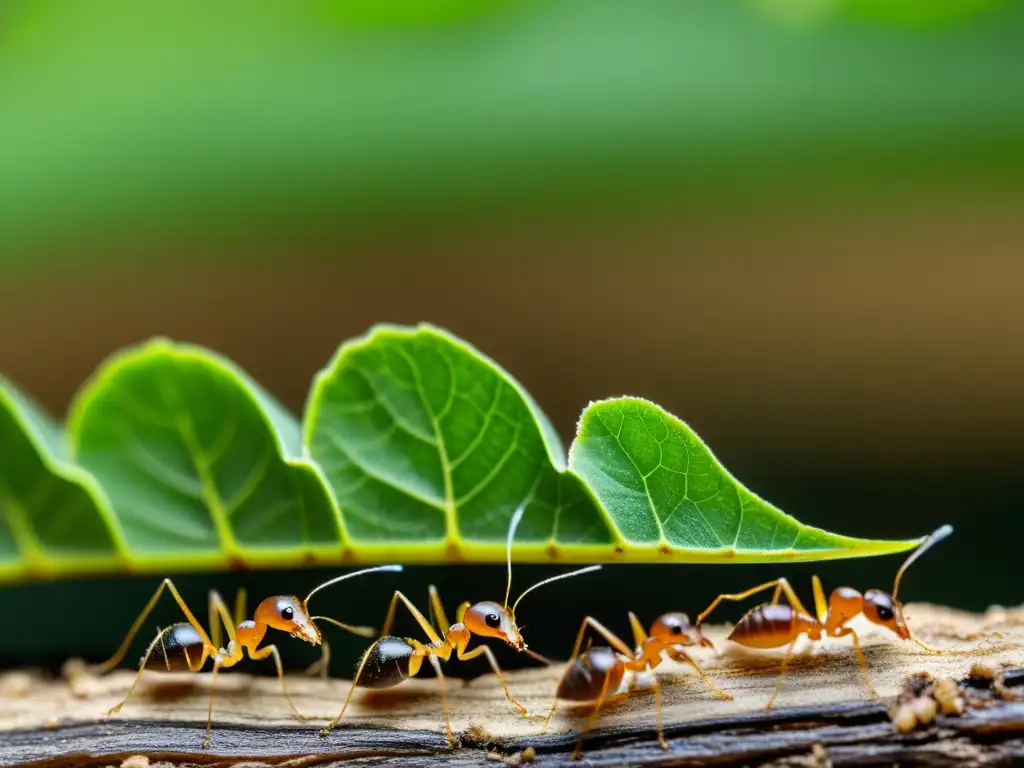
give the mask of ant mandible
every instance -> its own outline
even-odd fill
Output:
[[[127,634],[120,647],[110,659],[90,669],[95,673],[109,672],[122,661],[132,641],[153,609],[165,588],[171,593],[187,620],[159,630],[140,661],[139,670],[123,700],[108,711],[108,715],[117,713],[129,699],[146,669],[199,673],[209,658],[213,659],[206,731],[202,746],[207,747],[211,741],[212,717],[216,675],[220,669],[235,666],[247,652],[250,659],[261,660],[273,657],[285,697],[296,720],[307,720],[296,707],[287,689],[280,654],[275,644],[260,647],[269,628],[277,629],[314,645],[323,644],[323,655],[318,663],[326,674],[329,650],[314,621],[321,620],[361,636],[372,637],[377,634],[373,628],[348,625],[329,617],[309,615],[308,602],[316,592],[350,578],[373,572],[401,572],[402,565],[385,565],[361,570],[331,579],[314,588],[303,601],[296,596],[274,596],[263,600],[255,610],[253,620],[243,621],[245,606],[245,591],[239,590],[234,618],[217,591],[211,590],[209,598],[210,635],[206,633],[170,579],[164,579]],[[229,641],[227,647],[221,647],[221,622],[226,629]]]
[[[713,647],[711,641],[704,637],[698,628],[690,624],[689,617],[683,613],[667,613],[652,623],[649,636],[634,613],[628,613],[635,644],[632,650],[617,636],[592,617],[584,617],[572,653],[558,684],[553,702],[543,725],[542,732],[547,730],[559,699],[580,702],[595,702],[572,758],[580,758],[584,736],[592,727],[605,700],[616,693],[627,671],[637,673],[655,670],[666,658],[691,665],[703,683],[722,699],[732,699],[731,695],[714,686],[694,659],[684,648],[688,646]],[[652,675],[651,686],[655,696],[657,737],[662,749],[669,749],[662,732],[662,702],[660,682]],[[599,646],[580,651],[588,627],[605,639],[611,647]]]
[[[418,674],[425,659],[429,661],[438,679],[445,716],[446,737],[450,746],[457,744],[452,732],[444,679],[440,661],[448,661],[454,655],[460,661],[466,661],[482,656],[486,658],[503,688],[506,698],[525,717],[527,709],[513,697],[492,650],[486,644],[466,651],[473,637],[501,639],[512,648],[549,664],[547,659],[529,650],[516,623],[515,611],[522,598],[539,586],[601,569],[598,564],[546,579],[526,589],[510,608],[509,603],[512,570],[511,553],[515,531],[525,511],[524,503],[516,510],[511,519],[506,543],[507,585],[504,604],[488,601],[471,604],[467,601],[459,606],[454,624],[449,623],[436,588],[431,584],[429,591],[431,618],[438,623],[439,634],[418,609],[399,591],[394,592],[379,638],[364,654],[357,668],[348,694],[337,716],[319,733],[326,738],[343,717],[357,687],[376,689],[392,687]],[[389,634],[399,600],[406,607],[430,641],[423,643],[413,638],[398,638]]]
[[[902,575],[912,563],[934,545],[949,536],[953,530],[951,526],[944,525],[931,534],[907,559],[896,574],[892,595],[877,589],[870,589],[863,593],[848,587],[834,589],[826,603],[821,582],[817,575],[811,577],[817,615],[811,615],[802,604],[787,580],[782,578],[759,585],[740,594],[720,594],[697,619],[697,628],[722,600],[741,600],[773,587],[775,591],[771,602],[758,605],[741,618],[727,639],[747,647],[758,649],[778,648],[788,644],[775,690],[766,707],[770,711],[780,691],[796,641],[805,633],[811,641],[818,642],[825,636],[838,638],[849,636],[853,642],[859,665],[871,695],[876,696],[858,634],[847,623],[862,613],[868,621],[894,632],[900,639],[910,640],[930,653],[950,653],[928,647],[910,631],[903,614],[902,604],[896,599]],[[778,602],[783,594],[790,605]]]

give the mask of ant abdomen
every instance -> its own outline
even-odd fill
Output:
[[[759,605],[751,610],[738,621],[728,639],[746,647],[761,649],[777,648],[789,644],[795,636],[803,632],[813,632],[818,625],[817,620],[796,611],[788,605],[777,603]]]
[[[590,648],[579,656],[564,675],[558,687],[556,694],[557,698],[572,701],[594,701],[600,697],[604,688],[606,697],[614,695],[622,681],[625,669],[622,659],[611,648],[600,646]]]
[[[409,677],[409,665],[415,649],[406,641],[397,637],[388,635],[380,638],[368,649],[356,682],[357,687],[376,689],[392,687],[401,683]]]
[[[164,629],[151,654],[142,660],[145,664],[144,669],[177,672],[189,671],[204,658],[204,641],[197,631],[190,623],[184,622],[175,624]]]

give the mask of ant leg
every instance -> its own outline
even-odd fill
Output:
[[[630,623],[635,643],[637,647],[641,646],[649,638],[639,620],[634,613],[630,611],[628,614],[628,618]]]
[[[608,630],[596,620],[588,616],[583,619],[570,657],[556,686],[556,691],[572,667],[580,653],[587,628],[591,627],[600,634],[613,647],[628,658],[633,658],[634,654],[622,640]],[[556,709],[558,700],[556,693],[542,728],[542,732],[546,731]]]
[[[429,609],[431,620],[437,622],[437,626],[442,635],[451,625],[446,616],[438,591],[434,585],[430,585],[428,590],[429,596]]]
[[[294,718],[300,722],[304,722],[310,719],[300,713],[293,701],[288,690],[284,674],[282,661],[278,650],[275,645],[271,644],[249,654],[251,659],[256,660],[262,660],[272,655],[274,660],[278,677],[280,681],[284,695],[292,711]]]
[[[605,627],[595,619],[589,616],[584,619],[581,629],[581,634],[588,625],[601,636],[611,646],[628,658],[633,658],[635,654],[620,638]]]
[[[209,595],[211,619],[215,617],[219,617],[225,628],[228,636],[229,643],[234,643],[236,639],[236,624],[232,621],[232,617],[224,601],[216,590],[211,590]],[[222,647],[217,643],[212,643],[215,649]],[[214,627],[211,624],[211,633]]]
[[[209,611],[210,643],[214,649],[222,649],[222,624],[226,628],[230,640],[234,640],[235,628],[244,618],[238,618],[239,608],[244,609],[244,602],[236,601],[236,615],[233,620],[228,613],[223,600],[215,589],[209,592]],[[239,590],[239,597],[244,600],[244,590]]]
[[[310,676],[318,675],[325,681],[329,679],[329,665],[331,656],[329,643],[325,639],[322,643],[322,649],[320,658],[307,668],[303,673]]]
[[[211,645],[209,637],[178,592],[171,579],[166,578],[161,583],[126,635],[121,645],[111,658],[100,664],[94,665],[89,669],[95,674],[103,674],[118,666],[124,658],[132,641],[155,606],[165,588],[169,590],[188,622],[197,632],[205,645]]]
[[[161,630],[150,644],[140,662],[139,669],[123,699],[117,704],[109,709],[107,714],[111,715],[119,712],[132,695],[139,682],[149,660],[158,643],[164,648],[163,642],[164,636],[174,627],[170,626]],[[210,652],[210,646],[204,645],[203,652],[197,664],[193,664],[185,650],[185,656],[189,671],[195,673],[201,670]],[[166,662],[166,650],[164,649],[164,657]]]
[[[747,590],[741,593],[729,594],[720,594],[698,617],[694,625],[698,627],[707,617],[723,600],[740,601],[748,598],[758,593],[774,587],[779,588],[780,579],[770,581]]]
[[[209,634],[211,645],[218,650],[222,647],[222,625],[218,615],[218,610],[213,597],[214,591],[211,590],[208,602],[208,620]]]
[[[801,613],[810,615],[786,578],[782,577],[778,581],[775,598],[773,600],[774,604],[778,602],[780,592],[785,595],[792,608]]]
[[[655,696],[656,718],[656,726],[657,736],[660,747],[664,750],[668,751],[668,745],[663,733],[662,700],[661,686],[656,676],[652,675],[651,682],[653,691]]]
[[[843,637],[849,635],[853,642],[856,653],[858,664],[863,674],[868,690],[873,698],[877,698],[878,694],[870,678],[867,662],[860,643],[858,634],[851,627],[843,627],[835,633],[834,637]]]
[[[667,655],[675,662],[688,664],[693,668],[700,679],[706,686],[722,699],[729,700],[733,699],[732,695],[718,688],[713,684],[690,654],[678,647],[671,647],[666,649]]]
[[[418,609],[397,589],[392,597],[386,617],[381,629],[381,635],[387,635],[394,620],[398,602],[400,599],[432,643],[439,644],[443,642],[441,638],[428,621]]]
[[[467,661],[478,657],[482,655],[486,657],[494,673],[497,677],[504,690],[506,697],[511,704],[519,710],[522,716],[527,716],[528,712],[526,708],[513,697],[491,648],[485,645],[480,645],[472,651],[465,654],[461,648],[457,650],[457,658],[461,661]]]
[[[212,737],[212,715],[217,673],[220,668],[220,662],[215,662],[212,672],[210,686],[210,693],[208,707],[208,721],[205,736],[201,745],[204,749],[209,747]]]
[[[240,624],[245,620],[247,604],[247,593],[244,587],[238,589],[236,596],[234,619],[233,623],[236,626]]]
[[[381,640],[377,640],[365,651],[354,676],[348,693],[339,713],[328,725],[321,729],[320,734],[321,738],[326,738],[337,724],[339,723],[348,707],[353,696],[366,663],[371,656],[374,649]]]
[[[776,699],[781,689],[782,683],[786,673],[786,667],[792,655],[794,647],[800,635],[796,635],[790,643],[785,654],[782,661],[780,673],[776,687],[774,692],[766,707],[766,711],[770,711],[773,707]]]
[[[610,679],[610,675],[606,674],[604,680],[601,690],[584,727],[580,734],[580,738],[575,749],[571,759],[576,760],[581,759],[583,743],[585,736],[592,728],[607,695],[608,688]]]
[[[446,693],[445,678],[438,658],[430,652],[427,657],[434,669],[439,684],[441,695],[445,719],[446,733],[447,740],[450,748],[455,748],[457,744],[451,728],[450,712]]]
[[[328,725],[321,729],[320,734],[321,738],[326,738],[334,728],[341,720],[351,701],[368,659],[371,658],[374,648],[382,641],[378,639],[364,652],[352,681],[350,689],[338,714]],[[425,647],[420,646],[415,649],[414,657],[410,660],[410,677],[415,675],[418,671],[420,662],[413,666],[412,662],[424,655],[430,655]]]
[[[812,586],[816,611],[816,615],[819,623],[825,624],[828,617],[828,606],[820,578],[816,575],[812,575]]]
[[[709,607],[698,616],[695,627],[699,628],[704,620],[722,600],[739,601],[771,588],[775,588],[771,603],[776,605],[783,594],[794,609],[807,615],[807,611],[786,578],[779,578],[752,588],[742,593],[730,594],[721,594],[713,601]]]

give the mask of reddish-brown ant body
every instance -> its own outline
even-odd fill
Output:
[[[821,582],[816,575],[811,578],[817,615],[810,614],[798,598],[788,581],[783,578],[764,583],[742,593],[719,595],[697,619],[696,629],[722,600],[741,600],[774,587],[775,591],[771,602],[756,606],[738,621],[728,639],[749,648],[770,649],[788,646],[782,661],[780,675],[774,692],[765,709],[771,710],[780,691],[796,641],[804,634],[814,643],[826,636],[837,638],[849,636],[853,642],[859,665],[872,696],[878,695],[871,681],[858,634],[848,623],[858,615],[862,615],[873,624],[886,628],[902,639],[910,640],[930,653],[944,653],[929,647],[913,635],[904,618],[902,604],[896,599],[902,575],[913,562],[934,545],[952,533],[952,526],[946,525],[936,530],[908,557],[896,574],[892,595],[877,589],[870,589],[863,593],[848,587],[834,589],[826,603]],[[778,602],[783,594],[790,605]]]
[[[525,717],[527,709],[513,697],[492,650],[486,644],[466,651],[473,637],[500,639],[517,652],[524,652],[548,664],[548,660],[528,650],[516,622],[515,611],[520,601],[532,590],[552,582],[601,569],[598,564],[546,579],[526,589],[510,608],[509,603],[511,584],[511,549],[515,531],[526,507],[521,505],[511,518],[506,547],[508,578],[504,604],[488,601],[475,603],[463,602],[458,609],[455,623],[449,623],[438,593],[434,586],[429,587],[431,617],[437,624],[440,634],[401,591],[394,592],[379,638],[364,654],[356,669],[349,692],[338,714],[319,734],[325,738],[342,719],[357,687],[378,689],[396,686],[420,672],[424,659],[431,664],[438,679],[444,712],[447,740],[452,747],[456,743],[452,731],[441,663],[454,657],[465,662],[483,655],[503,688],[506,698]],[[405,606],[428,638],[427,644],[412,638],[401,638],[389,635],[399,600]]]
[[[593,725],[605,700],[617,692],[626,673],[653,672],[666,658],[692,666],[702,682],[721,698],[733,698],[713,685],[690,654],[684,648],[688,646],[714,647],[696,626],[690,624],[689,617],[682,613],[667,613],[654,622],[648,636],[635,614],[629,612],[629,617],[635,644],[632,650],[617,636],[592,617],[585,617],[578,633],[572,653],[557,687],[555,697],[543,726],[546,730],[554,713],[559,699],[580,702],[594,702],[591,712],[572,758],[578,759],[582,750],[583,738]],[[663,749],[669,748],[662,733],[661,688],[657,678],[652,676],[651,686],[655,696],[658,741]],[[599,646],[580,651],[588,627],[600,635],[611,647]]]
[[[353,577],[377,571],[401,572],[401,565],[386,565],[361,570],[331,579],[313,589],[305,599],[286,595],[266,598],[257,606],[252,620],[244,622],[245,592],[239,590],[234,618],[229,613],[223,600],[216,591],[211,591],[209,608],[210,634],[206,633],[170,579],[164,579],[127,634],[121,646],[109,660],[92,668],[95,673],[104,673],[116,667],[123,659],[132,641],[153,609],[165,589],[169,590],[188,621],[161,628],[141,659],[138,673],[122,701],[110,709],[108,715],[118,712],[131,696],[145,670],[200,672],[209,658],[213,660],[206,733],[202,746],[207,747],[211,741],[213,703],[217,671],[236,665],[247,653],[250,659],[261,660],[273,657],[284,694],[296,720],[307,720],[297,709],[288,691],[279,652],[275,644],[261,646],[269,628],[273,628],[315,645],[321,645],[322,639],[316,620],[322,620],[358,635],[373,637],[377,633],[373,628],[351,626],[325,616],[310,616],[307,603],[314,594],[324,588]],[[328,654],[327,645],[323,642],[324,654],[318,663],[326,675]],[[226,647],[221,646],[221,623],[227,631],[229,641]]]

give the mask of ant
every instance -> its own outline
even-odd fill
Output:
[[[749,648],[762,649],[778,648],[788,644],[775,690],[766,707],[770,711],[780,691],[796,641],[805,633],[811,641],[818,642],[825,636],[837,638],[849,636],[853,642],[859,665],[871,695],[877,698],[877,691],[872,683],[858,634],[848,623],[861,613],[869,621],[893,632],[901,639],[910,640],[930,653],[954,653],[930,648],[911,632],[904,617],[902,604],[896,599],[902,575],[912,563],[934,545],[949,536],[953,530],[951,526],[944,525],[931,534],[907,559],[896,574],[892,595],[877,589],[870,589],[863,593],[848,587],[840,587],[834,590],[826,604],[821,582],[817,575],[812,577],[816,615],[811,615],[801,602],[787,580],[782,578],[759,585],[740,594],[720,594],[697,619],[697,628],[722,600],[741,600],[773,587],[775,591],[771,602],[758,605],[741,618],[727,639]],[[778,602],[783,594],[790,605]]]
[[[418,609],[399,591],[394,592],[379,638],[364,654],[356,670],[351,687],[338,715],[320,731],[320,737],[327,737],[343,717],[357,687],[376,689],[393,687],[418,674],[425,659],[429,661],[438,679],[445,716],[446,737],[451,748],[457,744],[452,732],[444,679],[440,661],[448,661],[453,655],[464,662],[484,655],[503,688],[506,698],[523,716],[527,716],[527,709],[514,698],[490,647],[481,644],[467,653],[467,648],[473,637],[502,639],[509,647],[549,664],[547,659],[529,650],[516,623],[515,611],[523,597],[538,587],[560,580],[598,570],[602,567],[596,565],[550,577],[526,589],[510,608],[509,604],[512,570],[512,543],[516,529],[525,511],[525,504],[519,507],[512,516],[506,542],[506,555],[508,574],[505,602],[501,604],[491,601],[461,603],[456,614],[457,623],[449,624],[438,593],[433,585],[429,586],[430,613],[442,634],[438,633]],[[429,640],[427,644],[413,638],[399,638],[388,634],[394,619],[398,601],[403,603]]]
[[[253,620],[243,621],[245,610],[245,591],[239,589],[234,618],[217,591],[211,590],[209,597],[210,635],[203,629],[170,579],[164,579],[127,634],[120,647],[109,660],[93,667],[91,671],[102,674],[116,667],[123,659],[131,643],[166,587],[188,620],[159,630],[140,661],[139,671],[122,701],[108,711],[108,715],[117,713],[129,699],[146,669],[200,673],[208,658],[213,659],[206,732],[202,746],[208,747],[211,740],[213,706],[216,675],[220,669],[234,666],[248,653],[249,659],[260,660],[273,657],[285,697],[296,720],[307,720],[297,709],[287,689],[280,654],[275,644],[260,647],[269,628],[277,629],[314,645],[323,644],[323,654],[318,664],[326,676],[329,651],[315,622],[321,620],[361,636],[374,637],[377,631],[372,628],[347,625],[330,617],[309,615],[308,602],[316,592],[347,579],[372,572],[401,572],[402,565],[386,565],[365,569],[333,578],[314,588],[303,601],[295,596],[274,596],[263,600],[255,610]],[[226,627],[229,642],[226,647],[221,647],[221,623]]]
[[[703,683],[722,699],[731,700],[732,696],[714,686],[694,659],[684,648],[688,646],[713,647],[711,641],[703,636],[698,627],[692,625],[685,613],[666,613],[652,624],[649,636],[634,613],[628,613],[635,644],[633,651],[617,636],[592,617],[584,617],[572,653],[558,684],[553,702],[543,725],[542,732],[546,731],[560,699],[579,702],[595,702],[573,754],[574,761],[581,756],[583,739],[592,727],[605,700],[616,694],[627,671],[637,673],[655,670],[666,658],[691,665]],[[651,686],[655,696],[657,734],[660,747],[667,750],[668,745],[663,736],[661,687],[656,677],[652,676]],[[580,654],[582,643],[589,626],[612,646],[589,647]],[[628,688],[631,693],[636,682],[635,673]]]

